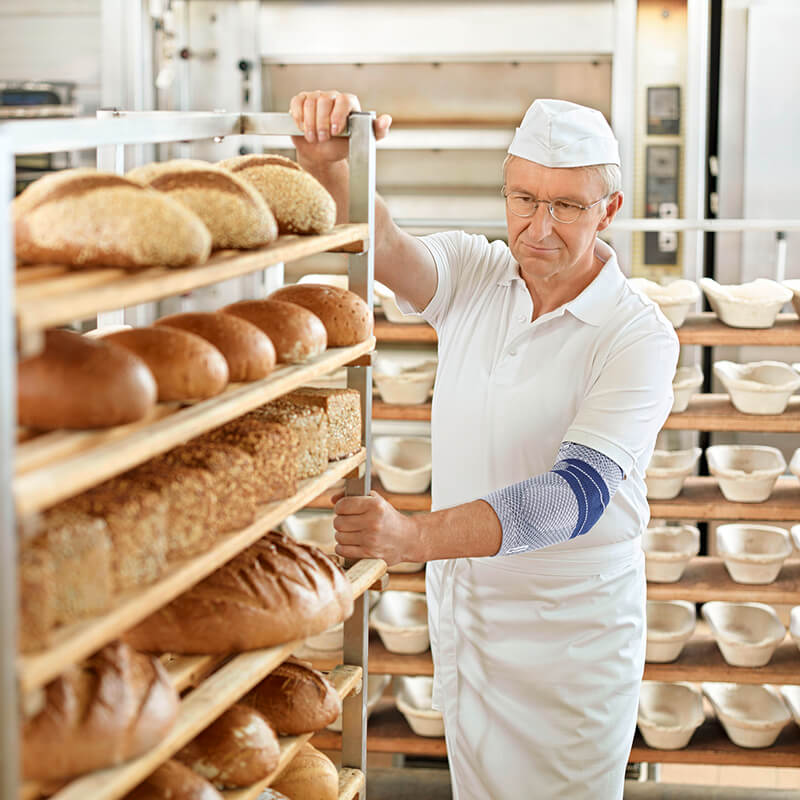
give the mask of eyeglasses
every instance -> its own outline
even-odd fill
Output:
[[[523,193],[509,193],[503,188],[502,193],[506,200],[508,210],[516,216],[526,218],[536,213],[540,204],[544,203],[553,219],[558,222],[568,224],[575,222],[582,213],[592,208],[607,199],[607,194],[589,205],[582,205],[567,199],[557,198],[550,201],[540,200]]]

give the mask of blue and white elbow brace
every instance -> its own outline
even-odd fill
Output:
[[[482,498],[495,510],[502,527],[502,543],[497,556],[523,553],[566,541],[586,533],[595,525],[605,510],[623,478],[623,471],[614,461],[594,449],[571,442],[563,442],[559,450],[556,462],[550,471],[495,491]]]

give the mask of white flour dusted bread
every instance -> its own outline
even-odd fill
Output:
[[[22,263],[56,263],[79,267],[96,267],[139,268],[157,265],[183,267],[199,264],[207,259],[211,249],[211,235],[198,216],[175,200],[119,175],[85,168],[57,172],[40,178],[24,190],[11,204],[17,257]]]
[[[268,244],[277,238],[278,227],[270,208],[259,192],[251,185],[230,172],[207,162],[188,159],[180,159],[159,163],[152,163],[129,171],[126,175],[129,179],[167,194],[198,215],[211,233],[213,249],[235,248],[248,249]]]
[[[317,234],[327,232],[334,226],[336,219],[336,205],[332,197],[317,179],[292,160],[278,155],[268,154],[252,154],[235,157],[219,162],[218,166],[228,170],[252,184],[263,196],[276,218],[280,233]]]

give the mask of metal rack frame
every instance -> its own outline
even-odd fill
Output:
[[[245,114],[220,112],[134,112],[106,109],[98,111],[96,119],[28,120],[0,124],[0,319],[0,521],[0,743],[0,800],[17,800],[20,784],[20,751],[18,731],[17,623],[18,615],[16,516],[13,485],[16,438],[16,387],[15,262],[10,208],[13,197],[15,155],[97,148],[97,168],[122,173],[125,169],[125,145],[196,141],[242,135],[303,135],[288,113]],[[372,112],[352,112],[343,135],[350,138],[349,221],[368,224],[369,235],[363,252],[350,254],[348,268],[351,290],[360,295],[372,310],[375,175],[375,143]],[[366,772],[366,691],[344,701],[342,766]],[[372,397],[371,361],[368,357],[362,365],[347,367],[348,385],[361,391],[362,441],[368,450],[363,474],[347,479],[347,494],[369,494],[371,477],[369,443]],[[362,668],[365,682],[368,668],[366,592],[356,600],[354,613],[345,624],[345,657],[348,663]]]

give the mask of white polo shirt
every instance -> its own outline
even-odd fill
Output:
[[[534,304],[507,244],[458,231],[422,237],[434,259],[438,273],[437,291],[422,315],[438,332],[439,364],[432,409],[433,510],[476,500],[491,491],[551,470],[561,441],[568,440],[599,450],[618,464],[626,476],[599,522],[586,535],[546,548],[548,554],[630,540],[640,535],[649,519],[644,476],[659,431],[672,407],[672,382],[680,349],[675,332],[656,305],[629,287],[612,249],[598,238],[594,251],[605,266],[580,296],[531,322]],[[413,310],[407,302],[399,300],[405,311]],[[513,557],[536,557],[536,552]]]

